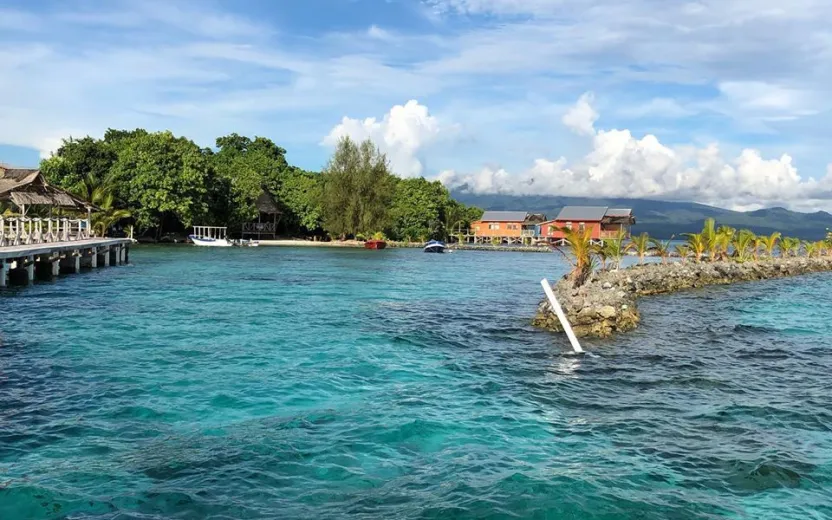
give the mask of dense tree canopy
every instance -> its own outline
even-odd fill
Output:
[[[54,155],[42,161],[41,169],[50,181],[106,208],[97,224],[104,228],[131,217],[140,234],[151,230],[158,236],[167,231],[184,231],[192,225],[225,225],[233,232],[241,223],[257,219],[258,211],[255,202],[264,189],[274,195],[282,212],[280,232],[287,235],[328,234],[334,237],[351,237],[382,232],[397,240],[423,240],[429,238],[445,238],[479,217],[482,212],[454,201],[442,183],[422,179],[400,179],[391,172],[386,157],[369,141],[356,143],[346,138],[339,143],[324,171],[320,175],[288,164],[286,150],[264,137],[251,138],[233,133],[216,139],[215,149],[201,148],[192,141],[168,132],[109,129],[102,140],[89,137],[66,139]]]

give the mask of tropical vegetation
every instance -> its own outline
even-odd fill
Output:
[[[308,171],[288,163],[285,150],[266,137],[251,138],[234,133],[215,139],[214,148],[202,148],[189,139],[168,132],[151,132],[141,129],[127,131],[109,129],[101,140],[91,137],[67,138],[53,155],[41,162],[41,169],[50,182],[91,202],[101,210],[95,214],[93,227],[100,235],[118,224],[135,226],[138,235],[160,237],[167,232],[184,232],[193,224],[228,226],[231,232],[246,222],[257,220],[259,212],[256,202],[265,189],[275,198],[281,212],[278,233],[292,236],[330,236],[334,238],[353,238],[381,233],[394,240],[446,239],[480,217],[483,211],[455,201],[442,183],[421,178],[399,178],[391,169],[386,157],[369,140],[359,144],[347,138],[340,141],[322,173]]]
[[[638,257],[638,264],[643,265],[647,255],[657,257],[665,264],[670,257],[678,257],[682,263],[691,260],[698,263],[730,260],[742,263],[747,261],[771,259],[775,257],[796,257],[802,254],[810,258],[832,255],[832,232],[828,233],[826,239],[818,241],[803,241],[794,237],[784,237],[778,232],[759,236],[747,229],[738,230],[729,226],[717,226],[716,221],[710,218],[705,220],[701,233],[684,233],[684,244],[673,245],[671,240],[660,240],[643,233],[627,238],[622,230],[615,239],[607,239],[593,243],[589,234],[569,229],[562,229],[572,253],[567,256],[572,265],[570,276],[578,285],[590,277],[592,268],[599,265],[601,269],[619,269],[623,253],[629,252]],[[565,253],[565,249],[555,247]]]

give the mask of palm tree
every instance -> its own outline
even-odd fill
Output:
[[[807,257],[810,258],[817,256],[818,252],[818,242],[807,242],[809,241],[803,243],[803,246],[805,249]]]
[[[661,257],[661,263],[665,264],[667,259],[670,254],[671,243],[674,237],[672,236],[668,241],[662,241],[658,239],[651,239],[651,243],[653,244],[653,249],[657,256]]]
[[[624,230],[620,229],[616,236],[611,239],[605,239],[603,245],[606,250],[607,257],[613,262],[614,268],[616,270],[620,268],[621,261],[626,250],[626,246],[624,245],[624,241],[627,235]]]
[[[130,218],[131,214],[128,210],[119,209],[114,206],[115,200],[114,194],[115,188],[113,179],[109,177],[100,178],[88,173],[74,191],[75,194],[97,207],[98,211],[92,215],[92,231],[98,236],[105,236],[107,231],[122,219]]]
[[[694,262],[700,262],[702,257],[709,246],[709,240],[704,232],[702,233],[691,233],[685,234],[688,246],[694,255]]]
[[[569,275],[573,282],[573,287],[578,287],[584,284],[591,274],[593,265],[592,260],[592,241],[591,237],[592,229],[590,228],[579,229],[559,228],[571,249],[571,256],[566,254],[561,246],[555,246],[556,250],[560,251],[572,266],[572,270]]]
[[[609,250],[607,246],[606,241],[602,241],[602,242],[598,244],[594,244],[592,247],[592,252],[599,260],[601,264],[601,268],[606,271],[606,267],[608,259],[608,254]]]
[[[737,261],[741,262],[745,262],[752,253],[751,249],[755,243],[756,235],[749,230],[745,229],[736,234],[732,233],[734,236],[732,243]]]
[[[768,236],[761,236],[760,240],[765,250],[768,257],[773,259],[774,255],[774,251],[777,246],[779,239],[780,241],[781,233],[779,232],[774,232]]]
[[[628,250],[632,250],[636,252],[638,256],[640,265],[643,264],[645,254],[649,248],[650,240],[650,236],[646,233],[641,233],[639,236],[631,237],[630,242],[627,247]]]
[[[710,261],[714,261],[716,257],[719,245],[715,221],[713,218],[707,218],[704,223],[702,231],[700,234],[704,249],[708,254]],[[691,247],[696,251],[696,249],[691,243]]]
[[[716,233],[717,253],[720,259],[726,259],[728,256],[728,251],[736,235],[736,230],[728,226],[720,226]]]
[[[792,256],[798,256],[801,247],[801,243],[800,239],[791,237],[785,237],[781,239],[780,244],[781,256],[785,257]]]
[[[674,247],[676,252],[680,257],[682,263],[686,263],[689,256],[691,252],[691,247],[684,245],[678,245]]]

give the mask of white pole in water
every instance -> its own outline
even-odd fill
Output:
[[[540,281],[543,289],[552,307],[559,319],[570,341],[572,347],[575,353],[582,353],[584,352],[576,336],[575,335],[569,322],[554,294],[547,278]]]

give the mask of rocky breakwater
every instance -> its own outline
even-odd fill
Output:
[[[832,257],[815,258],[779,258],[741,263],[726,261],[720,262],[649,264],[617,270],[596,272],[582,286],[574,287],[570,279],[563,278],[552,287],[577,336],[582,337],[606,337],[618,332],[624,332],[636,328],[640,320],[636,298],[640,296],[668,293],[711,285],[719,285],[800,275],[832,270]],[[539,306],[532,325],[551,331],[562,331],[561,324],[545,298]]]

